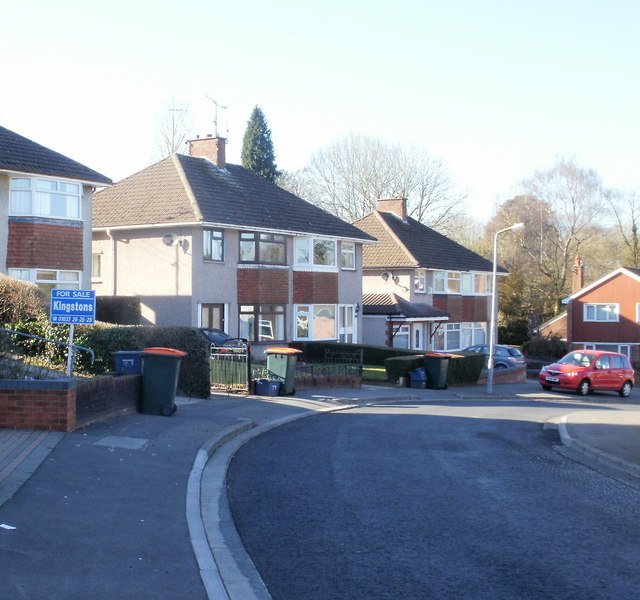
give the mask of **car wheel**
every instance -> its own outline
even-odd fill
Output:
[[[583,379],[580,383],[576,391],[578,395],[585,396],[589,394],[591,390],[591,386],[589,380],[587,379]]]
[[[625,398],[629,396],[631,394],[632,386],[631,382],[627,381],[623,384],[623,385],[621,389],[619,390],[619,394],[620,396]]]
[[[541,384],[542,389],[546,391],[550,391],[552,388],[552,386],[547,385],[543,385]]]
[[[503,370],[508,368],[507,366],[501,363],[499,363],[494,366],[495,371],[496,370]]]

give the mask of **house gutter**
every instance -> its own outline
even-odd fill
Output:
[[[129,225],[102,227],[96,227],[92,228],[92,232],[105,232],[109,236],[111,231],[118,231],[168,228],[187,227],[191,227],[195,226],[224,229],[230,229],[242,231],[255,231],[292,236],[313,237],[333,240],[337,239],[367,244],[377,244],[379,240],[366,240],[361,238],[351,237],[342,237],[319,234],[308,232],[259,227],[244,226],[226,223],[204,222],[184,222],[182,223],[162,223],[142,225]]]

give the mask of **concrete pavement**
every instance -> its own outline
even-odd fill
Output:
[[[237,449],[249,439],[283,423],[325,411],[338,410],[369,403],[389,402],[490,400],[549,402],[568,410],[544,425],[558,429],[564,454],[640,489],[640,394],[636,389],[628,400],[604,393],[581,398],[568,394],[542,391],[536,382],[530,382],[495,386],[493,395],[487,395],[484,386],[454,387],[444,390],[422,390],[367,386],[360,390],[305,390],[291,397],[247,397],[221,394],[203,402],[178,398],[179,410],[172,418],[132,414],[66,434],[0,430],[0,558],[10,574],[0,593],[0,598],[45,598],[49,589],[64,590],[64,598],[100,597],[225,598],[269,598],[238,538],[226,501],[225,476],[227,466]]]

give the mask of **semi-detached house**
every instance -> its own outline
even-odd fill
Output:
[[[189,141],[189,155],[175,154],[129,177],[96,195],[93,228],[93,286],[98,295],[136,296],[141,299],[143,323],[217,328],[252,341],[255,347],[294,340],[334,340],[353,342],[361,340],[362,248],[375,238],[240,166],[226,163],[224,138],[206,137]]]
[[[111,179],[63,155],[5,128],[0,126],[0,272],[11,277],[32,282],[47,291],[53,288],[76,289],[90,289],[92,198],[96,188],[111,185]]]
[[[405,198],[379,199],[377,210],[354,223],[358,227],[378,239],[378,245],[365,246],[363,270],[363,295],[364,342],[418,350],[457,350],[471,345],[485,343],[488,338],[492,273],[492,262],[408,216]],[[497,274],[503,276],[508,273],[500,267]]]

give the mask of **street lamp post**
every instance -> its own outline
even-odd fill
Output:
[[[491,307],[489,337],[489,351],[487,381],[487,393],[492,393],[493,389],[494,353],[496,334],[497,298],[497,260],[498,236],[503,233],[510,231],[518,231],[524,229],[524,223],[521,222],[498,231],[494,234],[493,257],[492,282]]]

